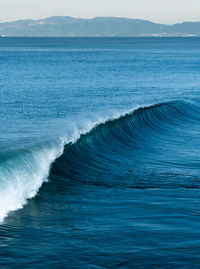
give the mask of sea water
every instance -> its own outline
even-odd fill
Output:
[[[200,214],[200,38],[114,38],[0,38],[0,268],[200,268],[200,234],[199,230]]]

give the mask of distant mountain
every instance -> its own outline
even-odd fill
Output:
[[[144,20],[123,18],[109,17],[98,17],[91,19],[84,19],[74,18],[66,16],[56,16],[38,20],[20,20],[12,22],[0,23],[0,36],[188,36],[192,35],[196,36],[200,36],[200,22],[185,22],[177,24],[171,25],[160,24]]]

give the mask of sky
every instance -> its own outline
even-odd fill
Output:
[[[5,0],[0,0],[0,22],[12,21],[20,19],[38,19],[53,16],[68,16],[84,18],[92,18],[98,16],[106,16],[125,17],[129,18],[150,20],[156,22],[170,24],[185,21],[200,21],[200,0]]]

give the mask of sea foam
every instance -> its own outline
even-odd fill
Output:
[[[79,139],[81,135],[87,133],[100,124],[104,123],[109,120],[113,120],[131,112],[132,111],[121,113],[114,113],[105,117],[97,117],[91,120],[83,120],[81,124],[73,127],[70,134],[67,137],[63,136],[52,143],[48,142],[30,147],[21,149],[6,153],[0,155],[0,222],[1,224],[10,211],[14,211],[23,208],[29,198],[33,198],[38,192],[43,183],[48,180],[49,172],[52,164],[63,152],[65,144],[70,143],[75,143]]]

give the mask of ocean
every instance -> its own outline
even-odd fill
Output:
[[[13,38],[0,38],[0,268],[97,268],[200,268],[200,92],[200,37],[177,38],[159,38],[155,37],[133,38]]]

